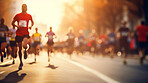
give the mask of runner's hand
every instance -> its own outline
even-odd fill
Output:
[[[17,29],[21,29],[19,28],[21,27],[16,25]]]
[[[32,27],[29,27],[30,31]]]

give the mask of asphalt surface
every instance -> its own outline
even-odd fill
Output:
[[[82,54],[84,55],[79,55],[74,53],[71,59],[65,52],[64,54],[60,53],[56,53],[50,58],[50,62],[48,62],[47,55],[46,51],[42,51],[41,53],[40,51],[40,56],[37,56],[37,61],[35,64],[34,60],[34,56],[33,54],[28,56],[27,60],[23,60],[24,64],[24,65],[22,70],[18,70],[19,63],[19,59],[17,58],[14,65],[12,62],[13,61],[5,59],[4,63],[0,63],[0,83],[148,83],[148,61],[146,60],[145,59],[144,65],[140,65],[138,59],[131,59],[131,58],[127,60],[127,65],[123,65],[122,62],[122,58],[120,57],[116,57],[112,59],[108,57],[97,56],[93,57],[88,53]]]

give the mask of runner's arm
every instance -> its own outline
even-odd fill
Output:
[[[53,34],[54,38],[58,38],[57,37],[54,32],[54,36]]]
[[[16,20],[13,19],[12,24],[11,22],[12,26],[17,27],[18,30],[19,28],[21,27],[15,24]]]
[[[46,33],[45,37],[48,37],[48,34]]]
[[[42,35],[40,33],[40,40],[41,42]]]
[[[31,29],[34,24],[34,23],[33,19],[29,20],[31,21],[31,27],[28,28]]]

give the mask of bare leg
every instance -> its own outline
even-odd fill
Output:
[[[48,51],[47,49],[48,55],[48,63],[50,61],[51,51],[53,47],[53,45],[49,45],[51,46],[48,46]]]
[[[24,53],[24,59],[27,59],[27,45],[29,40],[27,40],[29,39],[25,37],[22,42],[22,45],[25,50]]]
[[[145,53],[144,55],[145,51],[145,49],[140,49],[139,52],[140,60],[140,64],[143,64],[143,61],[145,57]]]
[[[127,56],[126,52],[124,50],[123,55],[123,64],[127,64],[126,60]]]
[[[24,63],[22,61],[22,43],[20,43],[22,42],[18,43],[19,49],[19,55],[20,63]]]
[[[1,43],[1,51],[4,52],[5,52],[6,44],[6,42],[2,42],[4,43]]]

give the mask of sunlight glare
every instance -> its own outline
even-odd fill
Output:
[[[28,11],[27,12],[32,15],[33,18],[36,24],[37,23],[47,24],[47,28],[48,27],[52,26],[54,31],[56,31],[59,27],[60,21],[61,23],[62,15],[62,2],[59,0],[24,0],[24,3],[27,4],[28,8]]]

